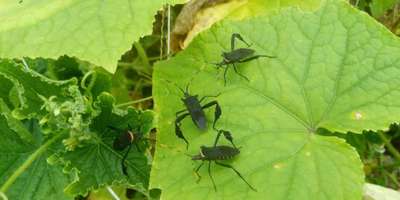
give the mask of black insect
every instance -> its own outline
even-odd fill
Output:
[[[216,97],[220,94],[213,96],[204,96],[199,100],[197,95],[191,95],[189,92],[189,84],[187,84],[185,90],[179,87],[178,87],[182,92],[184,96],[181,100],[184,104],[186,108],[183,110],[176,112],[175,127],[175,133],[177,137],[183,139],[186,144],[186,148],[188,148],[189,144],[188,140],[184,136],[182,132],[180,127],[181,125],[181,121],[190,115],[193,122],[199,129],[203,131],[207,129],[207,122],[205,114],[203,110],[212,106],[215,106],[214,119],[213,123],[213,127],[215,130],[215,125],[221,114],[221,109],[217,101],[215,100],[205,104],[206,105],[201,105],[202,101],[209,97]]]
[[[223,167],[229,168],[233,170],[253,191],[258,191],[253,187],[252,187],[236,169],[231,165],[219,162],[219,161],[224,160],[229,160],[240,154],[239,148],[237,148],[233,142],[233,139],[230,132],[223,130],[219,130],[213,146],[211,147],[201,146],[200,153],[197,155],[192,156],[192,160],[199,160],[203,161],[195,170],[195,172],[198,177],[197,183],[201,178],[198,172],[205,162],[208,161],[208,171],[209,175],[214,187],[215,191],[217,190],[214,180],[211,174],[211,162],[214,161],[214,163]],[[219,138],[222,133],[226,139],[231,143],[233,147],[225,145],[217,145]]]
[[[125,162],[133,144],[134,144],[137,150],[141,152],[142,151],[139,147],[139,142],[143,140],[141,139],[145,139],[149,140],[150,139],[144,137],[142,132],[140,131],[134,131],[128,124],[128,129],[124,130],[119,129],[111,126],[107,126],[111,129],[115,131],[120,133],[120,135],[114,140],[113,144],[113,148],[118,151],[122,151],[126,149],[128,146],[128,150],[125,153],[122,160],[121,161],[122,170],[124,174],[128,176],[127,169],[127,165],[126,167]]]
[[[219,68],[224,68],[224,85],[226,85],[226,76],[229,66],[233,66],[234,71],[240,76],[248,81],[249,81],[249,79],[238,71],[236,64],[237,63],[242,63],[250,61],[262,57],[275,58],[275,56],[263,55],[254,55],[255,51],[255,50],[248,48],[241,48],[235,49],[235,39],[238,39],[244,43],[249,47],[252,46],[246,42],[242,37],[241,35],[237,33],[233,33],[231,37],[231,51],[229,52],[222,52],[221,57],[222,55],[223,59],[220,63],[213,63]]]
[[[127,188],[126,191],[125,195],[127,199],[133,199],[135,196],[137,192],[136,190],[129,188]]]

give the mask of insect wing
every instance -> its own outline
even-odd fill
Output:
[[[232,62],[236,62],[249,57],[253,55],[255,51],[252,49],[244,48],[240,48],[226,54],[225,57],[228,60]]]
[[[202,147],[201,150],[202,153],[207,160],[227,160],[232,158],[240,153],[238,149],[229,146],[223,145],[219,146],[213,147]]]

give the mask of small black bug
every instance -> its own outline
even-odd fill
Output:
[[[136,190],[129,188],[127,188],[125,194],[126,198],[129,199],[133,199],[135,196],[137,192]]]
[[[212,106],[215,106],[214,119],[213,123],[213,127],[215,130],[215,125],[217,121],[222,113],[221,109],[217,101],[215,100],[205,104],[206,105],[201,105],[202,101],[209,97],[216,97],[220,94],[213,96],[204,96],[199,100],[197,95],[193,95],[189,93],[189,82],[186,86],[185,90],[179,87],[178,87],[182,92],[184,96],[181,100],[184,104],[186,108],[183,110],[176,112],[175,127],[175,133],[177,137],[182,139],[186,142],[186,147],[188,149],[189,143],[183,134],[180,127],[181,125],[181,121],[190,115],[193,122],[200,130],[206,130],[207,126],[207,122],[205,114],[203,110]]]
[[[128,129],[124,130],[119,129],[111,126],[108,126],[110,129],[120,133],[120,135],[114,140],[113,145],[113,149],[114,149],[118,151],[122,151],[128,147],[128,149],[125,153],[122,160],[121,161],[122,170],[125,175],[128,175],[127,171],[127,167],[125,164],[125,162],[133,144],[135,145],[137,150],[141,152],[141,150],[139,147],[138,143],[143,139],[151,140],[149,138],[145,138],[143,137],[143,133],[140,131],[134,131],[128,124]]]
[[[235,39],[238,39],[244,43],[249,47],[252,46],[246,42],[242,37],[241,35],[237,33],[233,33],[231,37],[231,51],[229,52],[222,52],[221,57],[222,55],[223,59],[220,63],[213,63],[219,68],[223,68],[221,67],[225,66],[224,73],[224,85],[226,85],[226,77],[227,71],[229,66],[232,65],[235,72],[236,73],[240,76],[248,81],[250,80],[247,77],[240,73],[239,72],[235,64],[238,63],[242,63],[246,62],[262,57],[275,58],[275,56],[263,55],[254,55],[255,51],[255,50],[248,48],[241,48],[235,49]]]
[[[219,130],[213,146],[212,147],[202,146],[200,148],[200,153],[197,155],[191,156],[192,160],[199,160],[203,161],[195,170],[195,172],[198,177],[197,183],[201,178],[198,172],[203,165],[205,161],[208,161],[208,171],[209,175],[214,187],[215,191],[217,190],[214,180],[211,174],[211,162],[213,161],[214,163],[223,167],[229,168],[233,170],[253,191],[258,191],[253,187],[252,187],[236,169],[232,166],[228,164],[217,162],[223,160],[229,160],[240,154],[239,148],[236,147],[233,142],[233,139],[230,132],[223,130]],[[225,138],[231,143],[233,147],[224,145],[217,145],[219,139],[221,134],[224,134]]]

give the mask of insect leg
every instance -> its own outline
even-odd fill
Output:
[[[252,190],[257,192],[257,190],[248,183],[240,173],[240,172],[237,171],[233,166],[226,164],[215,161],[216,164],[221,166],[223,167],[230,168],[244,181]]]
[[[178,117],[178,115],[182,114],[184,112],[188,110],[186,109],[182,109],[184,110],[181,110],[177,112],[176,113],[176,117]]]
[[[188,149],[189,143],[185,137],[184,136],[180,128],[181,123],[180,123],[183,119],[189,115],[189,113],[185,113],[180,115],[177,114],[177,117],[175,121],[175,133],[177,137],[184,140],[186,144],[186,148]]]
[[[221,134],[224,134],[225,139],[226,139],[232,144],[234,148],[237,148],[235,144],[233,142],[233,138],[231,133],[229,132],[231,131],[219,130],[217,137],[214,143],[214,147],[216,146],[218,141]]]
[[[127,169],[127,165],[126,167],[125,162],[127,158],[127,157],[132,145],[132,143],[131,143],[128,148],[127,152],[125,153],[121,162],[122,170],[124,175],[128,176]]]
[[[200,103],[207,98],[211,98],[209,97],[213,98],[218,97],[218,96],[222,94],[220,93],[216,94],[218,95],[211,95],[203,96],[199,101]]]
[[[208,166],[208,171],[209,175],[214,187],[215,191],[217,191],[217,189],[213,178],[211,174],[211,161],[209,161]]]
[[[197,177],[198,178],[196,182],[198,183],[201,179],[201,177],[199,173],[198,172],[203,165],[204,163],[204,161],[196,168],[195,173]]]
[[[224,70],[224,77],[223,75],[224,79],[224,86],[226,86],[226,77],[228,69],[228,66],[226,66]]]
[[[247,78],[247,77],[240,73],[239,72],[237,69],[236,65],[234,64],[232,64],[234,68],[235,73],[237,74],[248,81],[250,80]]]
[[[257,59],[261,57],[276,58],[275,56],[263,55],[257,55],[250,57],[239,61],[237,62],[242,63],[247,62],[252,60]]]
[[[248,46],[252,46],[246,42],[241,36],[241,35],[237,33],[233,33],[231,37],[231,50],[233,51],[235,48],[235,39],[238,39],[244,43]]]
[[[206,109],[207,108],[215,105],[214,119],[213,124],[213,129],[216,130],[215,125],[217,121],[220,117],[220,116],[222,113],[221,109],[217,101],[212,101],[208,103],[203,106],[202,105],[202,109]]]
[[[216,138],[214,142],[214,147],[216,147],[219,140],[220,136],[223,132],[223,130],[219,130]]]

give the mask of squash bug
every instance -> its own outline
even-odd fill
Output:
[[[234,64],[247,62],[262,57],[275,58],[275,56],[263,55],[253,55],[255,54],[255,50],[248,48],[241,48],[235,49],[235,43],[236,39],[238,39],[244,43],[249,47],[252,46],[246,42],[242,37],[241,35],[237,33],[233,33],[231,37],[231,51],[229,52],[222,52],[221,56],[224,57],[222,61],[218,63],[212,63],[214,64],[219,68],[224,68],[224,85],[226,85],[226,77],[227,71],[230,65],[232,65],[235,72],[237,74],[248,81],[249,81],[249,79],[238,71],[237,66]]]
[[[112,130],[120,133],[118,137],[114,139],[113,145],[113,149],[117,150],[118,151],[122,151],[128,147],[128,149],[125,153],[122,160],[121,161],[122,170],[124,174],[124,175],[128,176],[127,169],[127,165],[126,167],[125,162],[133,144],[135,145],[137,150],[141,152],[141,150],[139,147],[138,143],[143,139],[151,140],[149,138],[145,138],[143,137],[143,133],[140,131],[134,131],[128,124],[128,129],[124,130],[119,129],[111,126],[107,126]]]
[[[199,100],[197,95],[193,95],[189,93],[189,82],[186,86],[185,90],[179,87],[178,87],[182,92],[184,96],[181,100],[184,104],[186,108],[183,110],[176,112],[175,127],[175,133],[177,137],[184,140],[186,144],[186,148],[188,149],[189,143],[183,134],[180,127],[181,125],[181,121],[190,115],[193,122],[200,130],[204,131],[207,127],[207,122],[205,114],[204,109],[215,106],[213,126],[215,130],[215,125],[217,121],[222,113],[221,109],[217,101],[215,100],[205,104],[206,105],[201,105],[202,101],[209,97],[216,97],[220,94],[213,96],[204,96]]]
[[[223,160],[229,160],[240,154],[239,148],[236,147],[233,142],[233,139],[230,132],[223,130],[219,130],[213,146],[212,147],[202,146],[200,148],[200,153],[197,155],[191,156],[192,160],[199,160],[204,161],[194,170],[198,178],[197,182],[199,182],[201,178],[198,172],[205,162],[208,161],[208,173],[213,184],[215,191],[217,190],[214,180],[211,174],[211,162],[212,162],[223,167],[232,169],[253,191],[258,191],[248,183],[240,173],[231,165],[219,162]],[[225,145],[217,145],[221,134],[224,134],[225,138],[231,143],[233,147]]]

